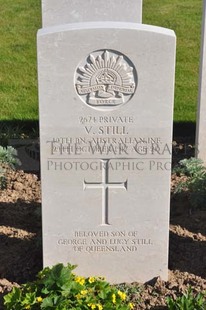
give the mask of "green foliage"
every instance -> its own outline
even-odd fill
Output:
[[[0,164],[6,164],[12,168],[14,169],[17,165],[20,165],[20,162],[18,158],[17,157],[17,151],[12,147],[11,146],[5,147],[0,146]]]
[[[42,309],[43,310],[70,310],[89,310],[93,309],[100,310],[126,310],[133,309],[134,305],[128,301],[128,298],[125,292],[119,290],[113,286],[112,286],[102,278],[98,277],[93,277],[85,278],[80,276],[76,276],[73,272],[73,269],[77,266],[59,264],[51,268],[47,267],[38,274],[36,281],[22,285],[22,288],[14,288],[11,293],[7,294],[4,298],[4,304],[7,310],[21,310],[25,309],[38,310]]]
[[[176,193],[180,194],[184,192],[186,192],[188,196],[189,201],[190,201],[192,206],[194,207],[205,208],[206,204],[206,169],[203,163],[200,159],[192,158],[188,159],[185,159],[180,161],[178,166],[174,168],[174,172],[178,175],[184,175],[186,176],[185,180],[181,181],[176,188],[174,193]]]
[[[167,305],[169,310],[205,310],[206,308],[206,298],[205,294],[201,293],[200,293],[195,296],[192,292],[191,288],[189,288],[187,292],[175,300],[171,298],[167,298]]]
[[[142,287],[137,285],[137,284],[134,285],[125,283],[115,285],[115,286],[118,290],[123,291],[129,298],[131,300],[136,304],[138,304],[140,301],[140,294],[142,290]]]
[[[5,170],[3,167],[4,165],[8,166],[13,169],[18,165],[21,163],[17,157],[17,151],[12,147],[11,146],[5,147],[0,146],[0,189],[2,189],[6,188],[7,182],[7,180],[5,174]]]
[[[206,170],[203,164],[203,161],[199,159],[194,158],[190,158],[188,159],[184,159],[180,161],[178,166],[174,168],[174,172],[180,175],[181,174],[183,174],[187,176],[195,178],[204,176],[206,172]]]

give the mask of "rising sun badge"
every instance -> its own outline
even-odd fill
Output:
[[[135,92],[137,81],[137,74],[133,64],[126,56],[115,51],[107,50],[100,50],[90,54],[85,61],[81,63],[76,70],[75,83],[76,90],[81,99],[87,104],[93,108],[110,109],[120,106],[129,101]]]

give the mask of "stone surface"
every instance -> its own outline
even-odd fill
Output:
[[[206,163],[206,1],[204,1],[203,12],[202,34],[202,40],[201,59],[200,68],[199,89],[199,93],[198,112],[197,118],[196,137],[196,156],[204,161],[205,165]]]
[[[46,0],[42,0],[42,15],[43,27],[47,27],[57,25],[69,23],[81,22],[104,21],[110,21],[133,22],[137,22],[141,23],[142,19],[142,0],[112,0],[114,1],[106,0]]]
[[[85,276],[98,275],[106,276],[109,281],[116,283],[120,282],[147,281],[157,276],[167,279],[168,265],[168,248],[171,151],[175,61],[175,36],[172,30],[138,24],[112,23],[89,23],[64,25],[40,30],[38,34],[38,62],[40,111],[43,232],[44,265],[52,265],[58,262],[68,262],[79,265],[77,273]]]

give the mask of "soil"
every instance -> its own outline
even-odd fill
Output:
[[[22,171],[14,171],[7,168],[7,188],[0,191],[0,268],[0,309],[4,309],[2,301],[3,295],[12,290],[12,287],[33,280],[38,271],[42,269],[41,221],[41,196],[39,175],[33,174],[29,174]],[[132,293],[134,301],[138,298],[135,309],[151,309],[155,310],[162,309],[168,309],[165,305],[165,296],[176,297],[183,293],[191,286],[194,292],[199,292],[206,291],[206,210],[192,210],[186,195],[181,198],[172,194],[171,203],[170,237],[169,250],[169,279],[166,283],[159,278],[152,279],[150,282],[141,286],[137,283],[132,284],[133,289],[138,294]],[[181,178],[173,174],[171,192],[174,188]]]

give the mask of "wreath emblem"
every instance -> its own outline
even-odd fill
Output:
[[[115,107],[123,104],[130,100],[136,89],[136,71],[134,67],[127,57],[117,52],[106,50],[101,50],[90,54],[84,64],[76,69],[75,87],[78,94],[84,102],[93,107],[106,109]]]

